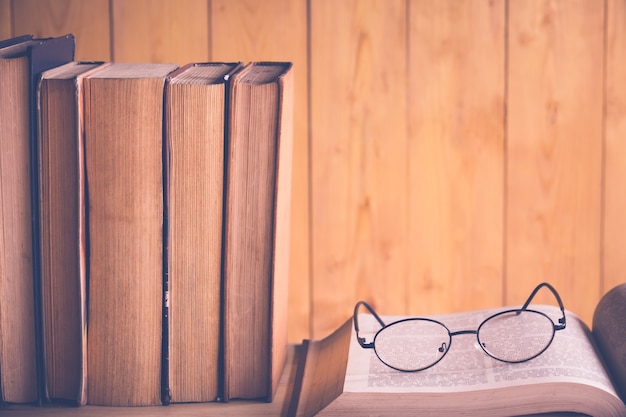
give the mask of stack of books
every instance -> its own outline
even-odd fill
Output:
[[[0,218],[0,391],[4,402],[64,401],[111,406],[137,406],[187,402],[227,401],[236,398],[272,401],[287,354],[287,283],[288,279],[293,113],[293,65],[279,62],[194,63],[186,65],[73,62],[74,39],[71,35],[53,39],[16,38],[0,43],[0,184],[2,210]]]

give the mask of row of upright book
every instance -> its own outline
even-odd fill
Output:
[[[293,72],[291,63],[267,62],[240,63],[148,64],[73,62],[74,38],[70,35],[52,39],[16,38],[0,43],[0,192],[2,202],[0,252],[0,387],[3,402],[63,400],[79,404],[132,406],[215,401],[242,398],[271,401],[286,358],[293,110]],[[55,57],[48,65],[35,66],[43,55]]]

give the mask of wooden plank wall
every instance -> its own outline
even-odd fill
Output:
[[[411,3],[409,37],[409,136],[410,184],[409,193],[410,227],[410,275],[409,292],[411,311],[422,312],[460,311],[485,306],[498,306],[502,304],[505,285],[503,271],[504,137],[505,69],[505,5],[504,1],[488,2],[420,1]]]
[[[77,39],[76,59],[186,63],[211,60],[290,60],[297,70],[289,340],[297,342],[306,337],[321,338],[349,318],[355,301],[366,298],[383,314],[427,314],[468,310],[523,302],[536,283],[546,280],[556,284],[567,307],[590,323],[599,296],[626,279],[626,79],[626,1],[620,0],[165,0],[0,0],[0,38],[29,33],[44,37],[73,32]]]

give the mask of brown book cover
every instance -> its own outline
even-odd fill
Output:
[[[114,63],[84,78],[85,110],[85,152],[88,210],[89,262],[87,373],[87,404],[110,406],[140,406],[161,404],[162,317],[163,299],[163,126],[163,97],[166,78],[177,66],[173,64],[140,64]]]
[[[86,400],[86,293],[87,286],[86,265],[86,223],[83,130],[83,96],[82,81],[85,76],[107,64],[88,62],[71,62],[43,73],[38,86],[39,125],[38,129],[40,230],[39,245],[41,256],[41,288],[43,347],[44,400],[63,400],[82,405]]]
[[[289,263],[289,246],[293,127],[293,72],[291,63],[252,62],[235,75],[231,83],[225,210],[223,291],[224,343],[223,399],[244,398],[272,401],[286,357],[287,337],[287,294]]]
[[[229,81],[233,74],[241,68],[241,63],[215,63],[192,63],[172,73],[168,79],[165,91],[165,194],[166,242],[164,290],[166,294],[164,306],[164,349],[162,372],[164,402],[199,402],[216,401],[219,391],[219,357],[221,334],[221,269],[223,224],[224,160],[228,107]]]
[[[3,301],[0,313],[0,396],[4,402],[29,402],[44,398],[42,371],[43,359],[41,336],[41,319],[40,296],[38,185],[37,166],[37,124],[36,87],[41,72],[73,60],[75,44],[73,35],[69,34],[58,38],[36,39],[28,35],[0,42],[0,104],[0,129],[3,133],[0,140],[0,153],[2,217],[0,221],[3,236],[0,241],[8,243],[0,249],[0,294]]]

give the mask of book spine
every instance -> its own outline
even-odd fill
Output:
[[[224,122],[225,129],[223,159],[224,163],[223,172],[228,173],[228,154],[230,131],[231,98],[232,82],[234,76],[241,71],[244,67],[243,63],[239,62],[225,78],[224,101],[225,105]],[[218,354],[218,380],[222,382],[218,386],[218,400],[228,402],[230,397],[228,388],[229,378],[225,365],[225,354],[224,343],[220,341],[220,346]],[[225,324],[224,320],[225,314],[225,303],[226,297],[224,284],[220,289],[220,315],[221,319],[220,332],[220,340],[223,341],[225,336]],[[222,225],[222,253],[221,257],[222,261],[220,274],[223,280],[225,273],[224,266],[226,234],[226,222],[224,221]],[[222,213],[226,216],[227,202],[227,175],[224,175],[223,182],[222,209]]]
[[[163,189],[163,247],[162,258],[163,275],[162,322],[162,349],[161,372],[161,400],[163,405],[170,405],[172,397],[170,386],[170,323],[169,280],[169,179],[170,157],[169,140],[165,139],[162,145]],[[171,79],[180,73],[184,72],[189,66],[188,65],[176,70],[168,76],[165,83],[163,103],[163,138],[167,138],[167,125],[169,117],[169,109],[167,105],[169,94],[169,83]]]

